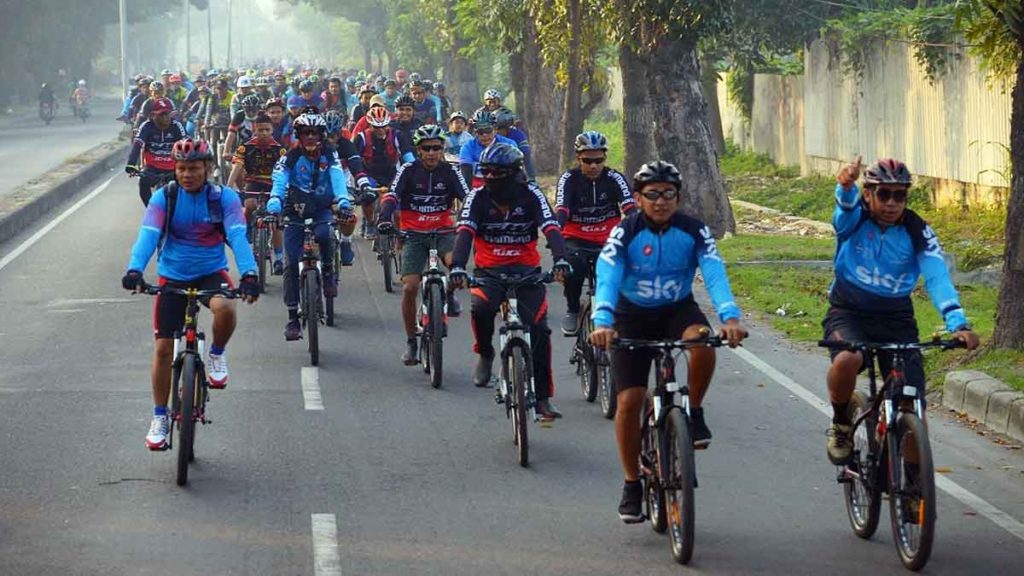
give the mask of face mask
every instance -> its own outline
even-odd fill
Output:
[[[510,204],[515,197],[517,192],[517,184],[514,178],[509,177],[498,180],[487,181],[485,185],[493,200],[499,204],[505,205]]]

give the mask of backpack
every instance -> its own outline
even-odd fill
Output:
[[[164,187],[164,191],[167,205],[163,225],[158,242],[158,253],[162,251],[172,223],[177,201],[179,189],[178,183],[173,180]],[[210,185],[210,190],[207,195],[207,206],[211,221],[220,234],[222,239],[226,240],[226,232],[223,221],[223,208],[221,200],[222,188],[217,185]]]

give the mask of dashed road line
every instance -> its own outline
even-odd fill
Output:
[[[319,383],[319,371],[318,367],[301,367],[301,387],[306,410],[324,410],[323,400]]]
[[[319,576],[342,576],[337,539],[337,529],[336,518],[334,514],[312,514],[311,519],[314,562],[314,575]]]

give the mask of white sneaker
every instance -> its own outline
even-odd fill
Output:
[[[207,374],[210,387],[216,389],[225,389],[229,373],[226,352],[219,355],[211,353],[208,355]]]
[[[154,416],[151,422],[150,428],[145,440],[146,447],[150,450],[155,451],[159,451],[166,450],[168,446],[167,442],[167,438],[169,431],[169,420],[167,416]]]

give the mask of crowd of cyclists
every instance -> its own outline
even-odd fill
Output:
[[[495,355],[493,336],[503,282],[534,272],[543,265],[537,242],[542,234],[551,253],[553,276],[563,284],[567,311],[560,324],[563,335],[576,336],[584,271],[597,266],[591,343],[609,349],[618,402],[615,429],[625,482],[618,513],[625,522],[641,522],[643,493],[639,481],[640,419],[653,351],[612,347],[617,338],[699,338],[711,324],[693,297],[693,282],[698,269],[709,293],[722,338],[734,348],[748,335],[710,228],[681,210],[682,175],[670,162],[650,161],[630,178],[607,166],[609,143],[604,135],[589,130],[575,137],[576,166],[558,177],[553,206],[537,181],[526,130],[497,90],[487,90],[477,111],[454,110],[443,85],[399,68],[391,77],[351,71],[330,72],[323,69],[209,70],[194,76],[166,68],[157,77],[137,76],[120,118],[135,131],[125,172],[139,178],[139,195],[146,210],[122,284],[129,291],[143,287],[143,272],[155,252],[160,284],[208,289],[230,282],[225,244],[231,247],[240,276],[239,290],[250,304],[260,296],[251,233],[257,214],[280,215],[286,223],[273,237],[272,271],[283,278],[286,341],[299,340],[299,267],[305,227],[310,225],[321,250],[325,295],[337,295],[339,272],[334,266],[334,226],[340,226],[339,263],[352,265],[355,228],[366,240],[401,230],[402,315],[407,341],[401,362],[413,366],[419,357],[416,314],[419,281],[426,265],[428,243],[416,236],[443,230],[436,247],[449,271],[448,313],[455,318],[462,310],[454,291],[472,285],[470,312],[477,362],[471,378],[476,387],[490,386]],[[905,205],[911,177],[905,163],[881,159],[863,172],[859,158],[839,172],[835,192],[836,268],[824,330],[826,338],[865,341],[916,341],[918,333],[909,295],[920,277],[949,330],[970,349],[978,345],[944,265],[936,233]],[[145,442],[149,450],[165,450],[168,440],[167,406],[173,334],[182,327],[184,298],[160,295],[155,304],[152,385],[155,412]],[[519,315],[529,327],[538,414],[548,420],[562,417],[552,401],[554,385],[546,287],[538,283],[518,290]],[[858,352],[835,352],[827,378],[834,415],[827,439],[827,458],[839,465],[851,456],[850,396],[865,359]],[[714,349],[692,349],[687,370],[694,446],[707,447],[712,439],[702,404],[716,366]],[[210,387],[224,388],[228,381],[227,346],[236,322],[234,301],[215,297],[206,303],[213,312],[213,340],[207,365]],[[919,354],[907,368],[909,380],[920,387],[925,381]]]

